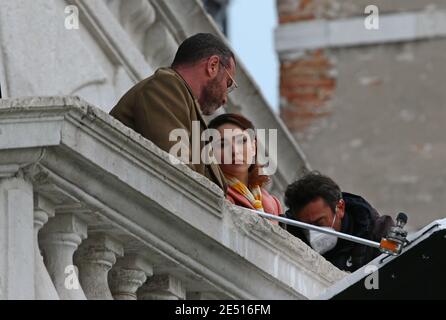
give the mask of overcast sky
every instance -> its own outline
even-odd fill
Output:
[[[257,1],[249,0],[231,0],[231,4],[229,8],[229,22],[228,37],[233,47],[253,77],[260,87],[265,97],[274,110],[278,110],[278,63],[276,54],[274,49],[273,32],[277,24],[276,0],[261,0]]]

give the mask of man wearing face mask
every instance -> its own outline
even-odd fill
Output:
[[[338,185],[330,178],[317,172],[311,172],[287,187],[285,195],[285,204],[289,208],[286,213],[287,218],[318,226],[327,228],[366,239],[379,242],[387,233],[394,223],[390,216],[380,216],[376,210],[365,200],[361,197],[350,193],[342,192]],[[380,254],[378,249],[341,239],[331,235],[287,225],[286,229],[292,234],[298,237],[318,252],[339,269],[352,272],[366,264]]]

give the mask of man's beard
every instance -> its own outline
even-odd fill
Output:
[[[201,110],[204,115],[212,115],[221,105],[223,99],[221,95],[221,86],[220,84],[221,78],[217,76],[213,79],[208,81],[206,85],[203,90],[202,97],[200,102]]]

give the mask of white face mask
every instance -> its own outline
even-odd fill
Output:
[[[327,234],[312,230],[306,230],[306,236],[309,242],[311,247],[317,252],[322,255],[327,252],[331,250],[336,246],[338,238],[336,236]],[[324,227],[324,229],[331,230],[335,231],[333,227],[336,220],[336,214],[335,215],[331,227]]]

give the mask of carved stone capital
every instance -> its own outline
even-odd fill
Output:
[[[80,282],[88,299],[104,299],[109,300],[113,299],[108,283],[108,273],[116,261],[116,256],[123,256],[123,248],[119,242],[112,238],[102,233],[95,233],[89,237],[86,241],[84,241],[75,255],[75,262],[80,271]]]
[[[108,275],[110,288],[114,298],[117,300],[136,300],[137,298],[136,292],[145,282],[148,277],[152,276],[153,272],[152,266],[143,257],[136,255],[130,255],[119,259]]]
[[[39,245],[38,238],[38,234],[40,230],[47,222],[49,217],[54,217],[54,206],[47,200],[35,192],[34,197],[34,240],[35,262],[35,298],[38,300],[58,300],[59,298],[57,291],[44,264]]]

